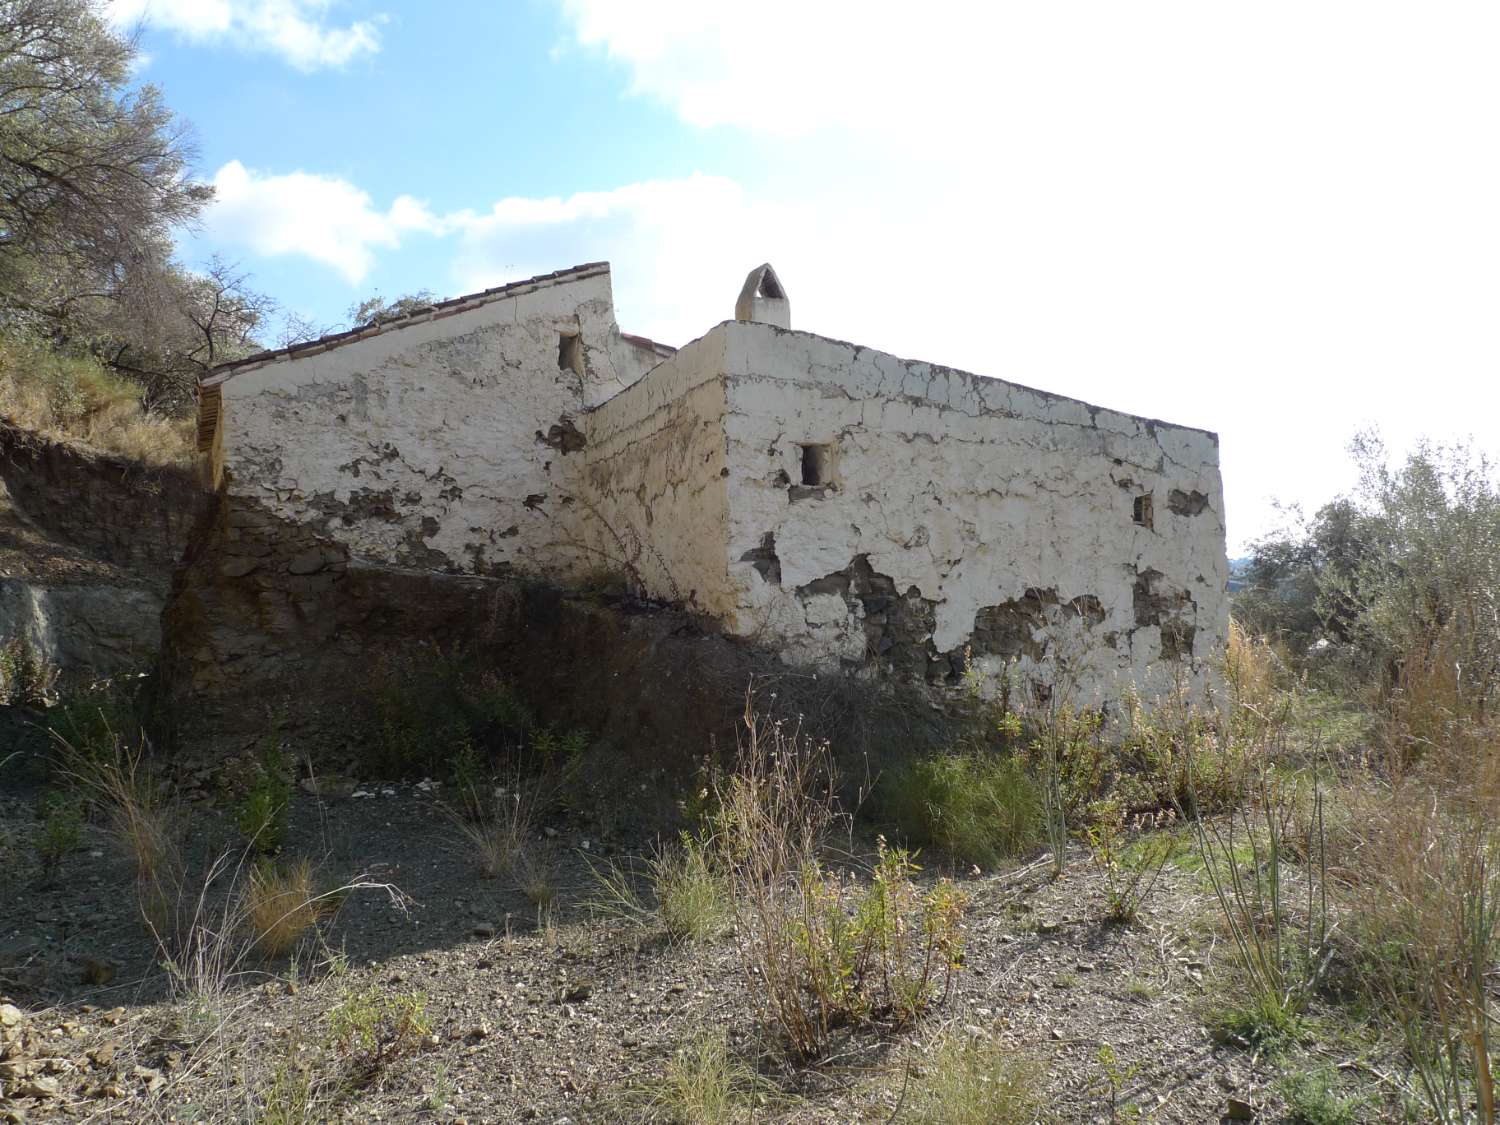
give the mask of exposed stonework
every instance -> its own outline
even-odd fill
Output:
[[[55,442],[0,422],[0,641],[23,636],[40,656],[60,669],[66,681],[145,671],[155,663],[160,641],[160,617],[170,577],[208,500],[188,469],[152,467],[71,444]]]
[[[620,333],[613,320],[607,265],[593,265],[446,303],[407,320],[238,364],[206,384],[200,444],[224,498],[219,519],[178,589],[185,608],[178,665],[196,678],[278,664],[287,632],[327,629],[328,644],[350,645],[382,618],[380,582],[352,601],[344,584],[356,573],[582,581],[603,570],[625,575],[641,594],[693,608],[715,627],[771,646],[791,662],[936,683],[957,681],[968,658],[1050,690],[1064,677],[1082,705],[1110,703],[1127,683],[1151,693],[1182,680],[1205,689],[1228,625],[1222,491],[1215,436],[789,329],[789,303],[773,270],[751,271],[736,320],[721,324],[677,352]]]

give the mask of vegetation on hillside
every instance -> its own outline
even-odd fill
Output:
[[[245,276],[223,261],[191,270],[173,258],[173,236],[196,219],[212,197],[212,188],[191,178],[193,148],[188,128],[166,107],[157,88],[132,80],[137,47],[107,24],[99,0],[3,0],[0,4],[0,417],[52,434],[74,437],[113,451],[156,461],[179,460],[187,451],[184,428],[171,424],[191,411],[198,378],[215,364],[254,351],[275,310],[273,301],[249,288]],[[294,322],[285,333],[300,335],[308,328]]]

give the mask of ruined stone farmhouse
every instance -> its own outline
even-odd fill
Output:
[[[556,587],[626,584],[640,597],[684,606],[709,628],[774,649],[789,664],[951,684],[962,675],[967,653],[979,668],[1003,667],[1044,695],[1064,682],[1079,705],[1108,704],[1129,683],[1148,695],[1177,682],[1202,690],[1227,631],[1225,531],[1217,436],[793,329],[787,292],[769,265],[751,272],[729,319],[678,350],[619,330],[615,320],[609,264],[597,262],[439,303],[421,312],[225,365],[203,382],[198,425],[203,474],[221,500],[180,575],[167,618],[180,670],[195,685],[285,659],[287,637],[302,637],[306,662],[318,662],[317,647],[357,656],[359,630],[400,617],[435,636],[477,605],[443,619],[431,592],[439,576],[473,592],[496,580],[541,579]]]

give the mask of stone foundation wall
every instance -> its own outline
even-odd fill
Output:
[[[29,522],[50,537],[107,564],[127,570],[143,584],[164,592],[194,527],[209,500],[190,468],[149,466],[124,458],[99,453],[80,446],[52,441],[0,421],[0,475],[11,502]]]
[[[508,680],[543,722],[589,730],[598,755],[635,785],[669,778],[674,796],[705,756],[733,748],[749,688],[767,706],[775,693],[783,713],[808,715],[810,724],[860,759],[867,742],[894,737],[909,749],[912,731],[933,720],[929,706],[913,699],[896,704],[882,691],[787,670],[773,651],[706,629],[703,617],[622,598],[577,595],[543,583],[382,567],[352,559],[339,544],[231,494],[220,496],[175,583],[164,618],[163,682],[180,752],[210,758],[244,751],[259,742],[274,710],[301,753],[325,760],[358,763],[367,746],[371,674],[384,657],[432,644],[461,649]]]

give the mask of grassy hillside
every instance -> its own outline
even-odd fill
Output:
[[[150,464],[182,463],[191,457],[193,448],[192,419],[167,417],[142,410],[139,387],[108,372],[93,357],[64,354],[42,342],[17,335],[0,335],[0,419],[51,437],[83,442],[101,451],[123,455]]]

